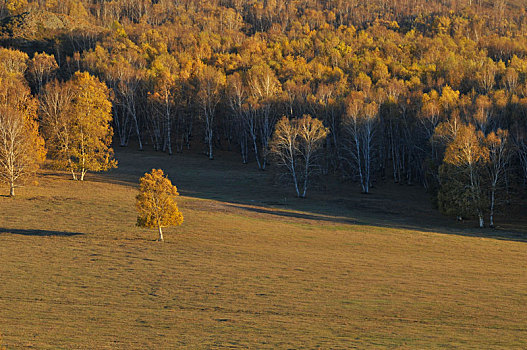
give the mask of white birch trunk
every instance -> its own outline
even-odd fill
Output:
[[[159,234],[158,241],[163,242],[164,240],[162,229],[162,227],[160,226],[158,226],[158,232]]]

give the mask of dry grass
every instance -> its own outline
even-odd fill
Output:
[[[65,175],[47,173],[40,178],[40,186],[21,189],[19,198],[0,197],[0,329],[8,348],[68,349],[85,348],[159,349],[166,348],[423,348],[527,348],[527,245],[503,231],[495,236],[467,227],[448,226],[426,206],[426,196],[415,189],[414,216],[431,221],[427,226],[410,218],[400,219],[395,193],[383,206],[375,195],[365,198],[348,191],[356,198],[339,197],[322,192],[312,193],[318,201],[284,199],[280,188],[273,187],[267,175],[227,162],[209,162],[199,157],[127,153],[120,151],[120,170],[85,183],[70,182]],[[163,166],[184,195],[179,204],[186,218],[183,227],[167,230],[166,244],[155,243],[156,233],[136,228],[133,201],[136,193],[133,185],[140,175],[154,166]],[[359,200],[368,210],[360,212]]]

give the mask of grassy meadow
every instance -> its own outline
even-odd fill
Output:
[[[527,348],[527,242],[522,238],[527,230],[522,222],[495,230],[477,230],[473,222],[457,223],[434,212],[422,188],[379,185],[370,196],[360,195],[356,185],[334,183],[312,191],[305,200],[295,199],[290,189],[279,187],[271,174],[257,171],[254,164],[243,166],[234,159],[209,160],[199,155],[174,155],[118,150],[119,168],[107,174],[89,174],[85,183],[71,181],[66,173],[44,171],[35,183],[20,189],[16,198],[0,197],[0,334],[6,348],[64,349],[275,348],[343,349],[354,348]],[[155,242],[157,232],[136,228],[134,200],[138,178],[153,167],[163,168],[182,194],[178,202],[186,220],[181,227],[166,229],[165,243]]]

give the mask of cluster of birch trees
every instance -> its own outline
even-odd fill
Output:
[[[0,180],[10,187],[10,196],[14,196],[16,187],[22,184],[36,172],[47,156],[55,167],[71,171],[73,178],[83,181],[87,171],[103,171],[116,166],[111,147],[113,132],[110,124],[112,120],[110,96],[108,88],[95,77],[86,72],[77,72],[66,83],[52,79],[58,68],[53,56],[37,53],[31,61],[26,54],[20,51],[0,48]],[[32,93],[28,81],[32,81],[37,92]]]

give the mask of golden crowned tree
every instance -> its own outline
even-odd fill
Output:
[[[162,227],[177,226],[182,224],[183,220],[183,216],[179,210],[175,198],[178,194],[176,186],[172,185],[171,181],[166,177],[161,169],[153,169],[150,173],[146,173],[140,180],[140,184],[139,193],[136,197],[136,207],[139,213],[137,220],[137,225],[141,227],[152,228],[157,228],[159,233],[159,241],[164,241]]]
[[[105,171],[110,169],[116,167],[117,163],[113,158],[113,150],[110,146],[112,141],[113,130],[110,124],[112,120],[111,107],[108,88],[96,78],[85,72],[83,73],[77,72],[72,80],[75,93],[73,108],[73,119],[74,117],[73,129],[74,143],[71,149],[70,159],[72,159],[72,171],[78,171],[80,174],[80,179],[82,182],[87,171]]]
[[[470,124],[460,126],[454,139],[449,143],[445,152],[443,163],[440,168],[440,189],[438,195],[438,203],[441,210],[446,214],[477,216],[479,220],[479,226],[484,228],[484,213],[488,205],[488,199],[485,193],[484,186],[484,167],[488,163],[489,155],[489,149],[484,145],[485,137],[482,132],[477,132],[474,125]]]
[[[40,110],[44,133],[50,154],[57,167],[67,169],[72,173],[73,179],[83,181],[87,171],[105,171],[116,167],[117,163],[113,158],[113,150],[110,146],[112,141],[113,130],[110,124],[112,119],[108,87],[96,78],[85,72],[77,72],[71,80],[64,84],[53,82],[46,86],[40,96]]]
[[[29,77],[37,91],[40,91],[45,83],[49,81],[54,74],[59,68],[54,56],[55,55],[49,55],[43,52],[44,53],[35,53],[33,59],[29,60],[28,73]]]
[[[23,80],[16,76],[9,74],[0,79],[0,181],[10,185],[10,196],[14,196],[16,186],[35,173],[45,156],[44,142],[38,131],[38,124],[36,120],[36,101],[31,95],[28,87]]]
[[[19,14],[27,9],[28,4],[28,0],[6,0],[4,5],[8,11],[9,15],[14,15]]]

